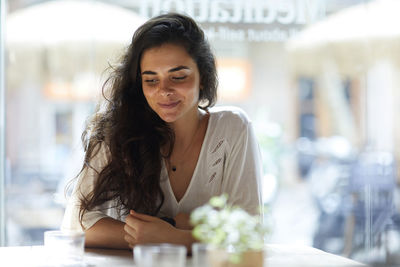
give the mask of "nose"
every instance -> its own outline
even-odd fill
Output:
[[[162,80],[164,81],[160,81],[160,86],[159,91],[161,96],[166,97],[170,96],[174,93],[174,89],[170,86],[170,82],[167,80]]]

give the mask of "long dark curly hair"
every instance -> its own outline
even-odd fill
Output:
[[[85,160],[80,175],[89,168],[95,169],[90,163],[104,145],[107,149],[108,161],[102,170],[98,171],[93,190],[87,195],[81,198],[79,217],[81,224],[85,213],[98,207],[107,201],[114,200],[119,211],[133,209],[153,216],[158,213],[164,201],[164,197],[160,185],[160,176],[163,157],[168,157],[172,150],[174,142],[174,134],[167,124],[149,107],[142,90],[140,63],[143,53],[148,49],[171,43],[183,46],[196,63],[200,74],[199,108],[206,109],[214,104],[216,100],[217,82],[217,74],[214,56],[201,28],[190,17],[175,13],[169,13],[152,18],[137,29],[133,36],[132,41],[122,58],[120,64],[112,68],[111,74],[103,86],[104,105],[97,109],[82,135],[82,141],[85,148]],[[160,148],[166,148],[167,153],[163,154]]]

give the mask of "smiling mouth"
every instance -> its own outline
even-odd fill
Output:
[[[170,109],[171,109],[177,106],[180,102],[181,101],[175,101],[177,102],[165,103],[158,103],[158,104],[161,108]]]

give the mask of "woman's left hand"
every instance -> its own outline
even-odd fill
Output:
[[[176,225],[175,227],[179,229],[188,230],[193,230],[193,227],[190,222],[190,215],[186,213],[179,213],[174,217],[175,223],[176,221]]]
[[[124,229],[125,233],[125,237],[124,238],[132,249],[134,245],[142,243],[158,243],[171,242],[171,238],[173,238],[176,228],[171,225],[167,222],[161,219],[156,217],[135,212],[136,211],[131,210],[129,215],[126,217]]]

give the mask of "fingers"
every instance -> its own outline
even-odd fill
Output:
[[[131,236],[127,234],[125,236],[124,234],[124,239],[128,244],[128,246],[132,249],[136,243],[136,240]]]
[[[139,219],[143,221],[150,222],[156,220],[157,218],[152,216],[136,212],[134,210],[130,210],[130,215],[134,216],[134,217]]]
[[[137,231],[136,230],[134,227],[132,227],[126,223],[124,226],[124,231],[128,234],[132,236],[136,236]]]
[[[124,230],[126,235],[125,239],[130,245],[134,245],[144,243],[159,243],[165,240],[165,234],[171,231],[172,226],[166,222],[156,217],[151,216],[131,211],[129,215],[126,217],[125,222]]]
[[[124,227],[125,234],[124,239],[129,243],[127,244],[131,244],[135,245],[136,244],[145,242],[146,237],[147,235],[147,231],[143,225],[144,224],[147,222],[143,222],[136,219],[133,220],[139,221],[138,222],[136,227],[132,227],[126,223]]]
[[[124,226],[125,236],[124,234],[124,239],[128,244],[131,249],[133,249],[133,246],[137,243],[136,240],[136,230],[128,225],[129,224],[125,224]]]
[[[137,218],[132,215],[128,215],[126,218],[126,222],[124,226],[124,230],[127,235],[132,237],[132,239],[128,238],[135,244],[140,243],[143,241],[143,237],[146,236],[147,228],[147,226],[148,222],[142,220]]]
[[[137,218],[131,215],[128,215],[125,220],[126,224],[127,224],[131,227],[133,228],[137,228],[138,226],[141,222],[142,221]]]

